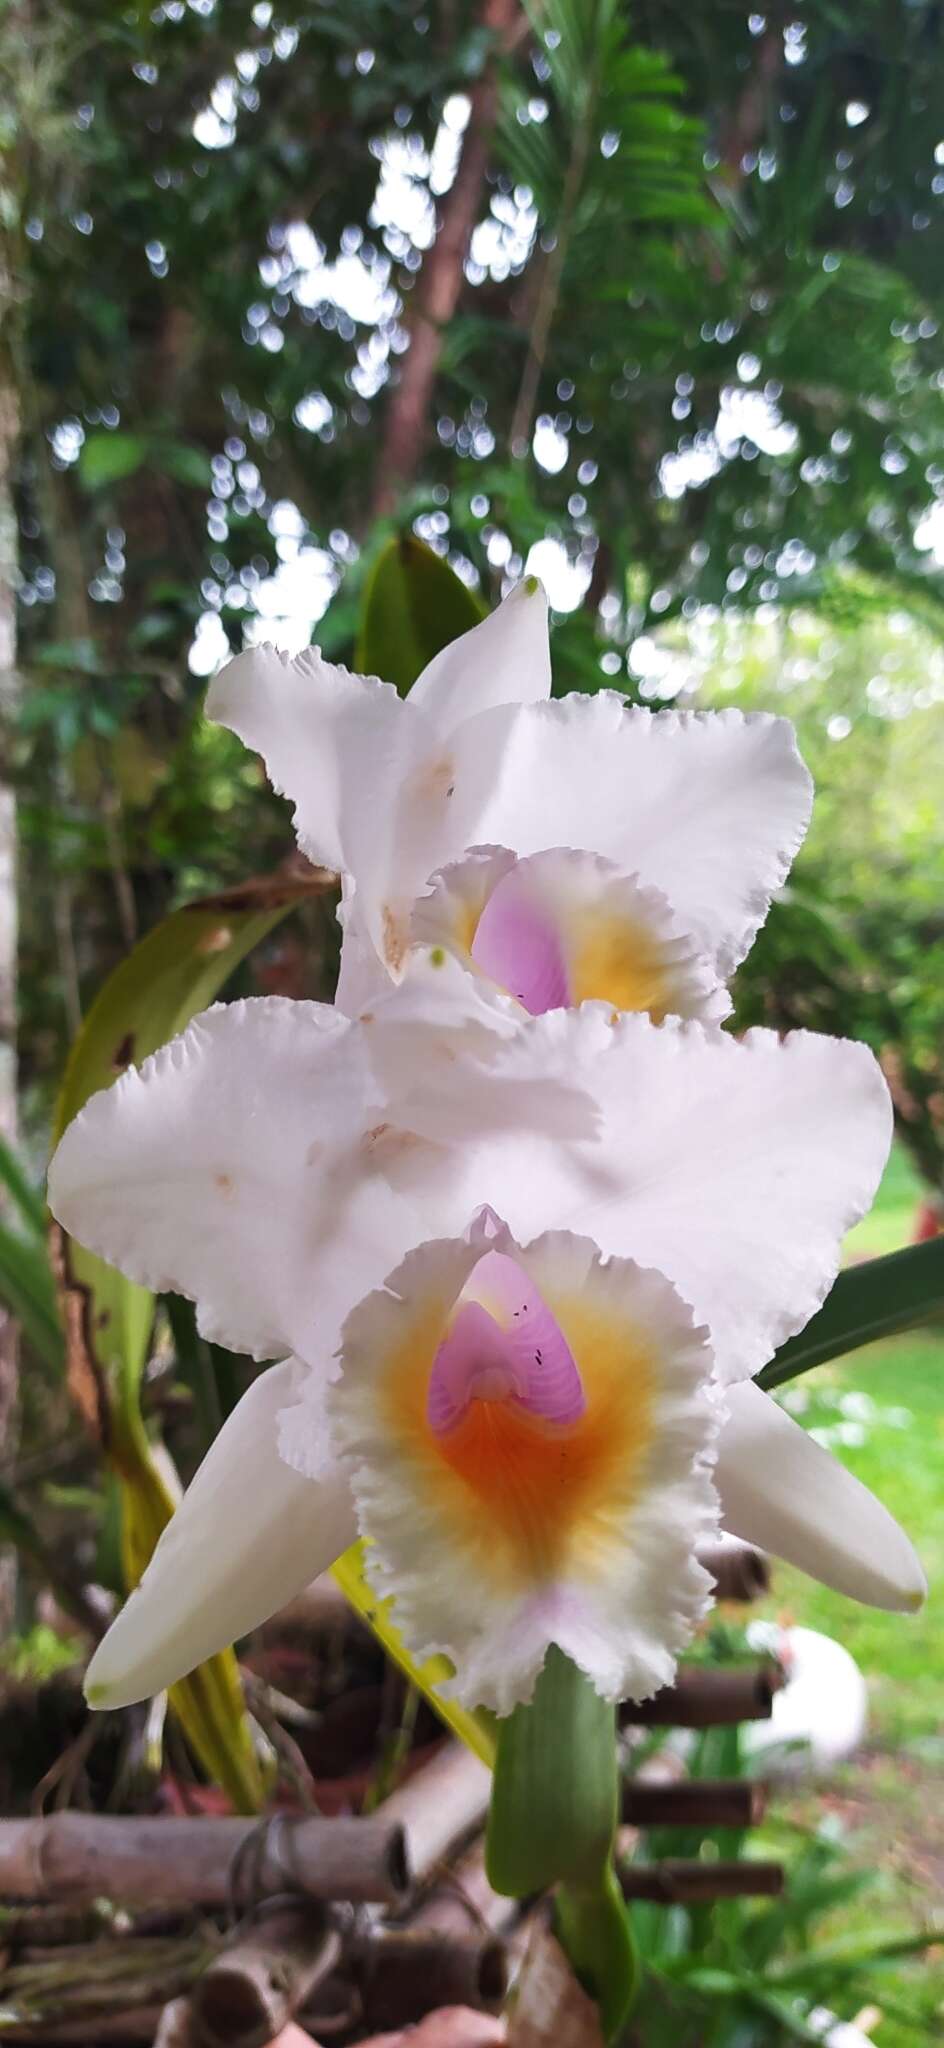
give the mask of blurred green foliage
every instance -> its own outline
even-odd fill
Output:
[[[359,592],[391,525],[442,550],[489,605],[538,543],[555,543],[564,616],[556,629],[557,688],[644,687],[630,654],[640,637],[717,613],[732,624],[765,607],[815,606],[840,640],[893,603],[939,633],[941,580],[927,544],[927,507],[942,493],[940,332],[944,220],[937,93],[944,25],[933,0],[814,0],[795,21],[712,3],[680,10],[608,0],[552,0],[522,10],[498,68],[498,114],[484,148],[472,245],[392,521],[371,523],[383,486],[384,434],[456,169],[494,52],[480,1],[355,0],[343,10],[291,0],[167,0],[112,12],[95,0],[37,1],[3,14],[2,236],[20,286],[9,334],[23,415],[18,477],[22,715],[13,746],[24,845],[23,1080],[40,1122],[79,1010],[138,931],[193,894],[275,861],[287,846],[286,816],[241,748],[199,718],[203,675],[245,632],[290,629],[299,645],[336,593],[319,632],[332,658],[351,659]],[[917,1018],[916,970],[930,940],[900,919],[878,977]],[[817,679],[819,705],[863,690],[838,655]],[[915,1027],[927,1047],[940,1037],[934,1008]]]

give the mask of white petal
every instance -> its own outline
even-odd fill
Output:
[[[613,692],[521,708],[503,729],[499,769],[477,821],[474,840],[511,846],[522,856],[560,846],[587,849],[611,859],[621,871],[661,890],[683,928],[724,979],[747,949],[804,836],[810,815],[812,786],[788,722],[765,714],[661,712],[629,707]],[[464,774],[471,777],[476,753],[494,749],[492,721],[508,714],[485,714],[462,729],[456,742]]]
[[[327,1405],[338,1453],[349,1464],[372,1584],[394,1600],[394,1617],[414,1655],[445,1654],[455,1669],[447,1690],[468,1705],[486,1705],[503,1714],[529,1696],[551,1641],[576,1660],[606,1697],[644,1697],[673,1678],[675,1659],[708,1604],[711,1580],[694,1559],[695,1545],[718,1518],[709,1467],[716,1412],[705,1390],[711,1356],[685,1305],[661,1276],[620,1260],[604,1265],[590,1242],[557,1232],[520,1251],[502,1231],[487,1243],[451,1240],[425,1244],[352,1314],[344,1330],[342,1377],[328,1390]],[[535,1421],[491,1395],[470,1402],[459,1428],[438,1428],[428,1405],[433,1364],[457,1306],[475,1291],[494,1247],[515,1260],[560,1330],[579,1373],[586,1405],[576,1419],[555,1425]]]
[[[279,1457],[276,1438],[278,1412],[292,1397],[303,1368],[292,1358],[263,1373],[251,1386],[224,1425],[163,1534],[138,1588],[133,1592],[91,1660],[86,1679],[88,1703],[97,1708],[121,1707],[165,1689],[214,1653],[251,1631],[331,1564],[355,1538],[356,1526],[347,1479],[327,1454],[319,1482],[299,1477]]]
[[[403,981],[361,1015],[361,1030],[381,1098],[396,1103],[397,1122],[424,1133],[431,1121],[425,1105],[433,1103],[432,1134],[438,1140],[449,1140],[453,1126],[460,1143],[470,1126],[463,1068],[458,1063],[473,1050],[484,1070],[502,1042],[518,1031],[520,1006],[460,965],[452,955],[437,947],[413,949]],[[487,1080],[481,1094],[491,1092]]]
[[[423,708],[443,737],[472,715],[498,705],[539,702],[550,697],[551,679],[547,597],[538,579],[531,577],[520,583],[494,612],[435,656],[411,688],[410,702]]]
[[[607,1255],[627,1256],[665,1273],[709,1330],[719,1373],[729,1381],[752,1376],[816,1311],[837,1274],[842,1237],[872,1201],[890,1145],[891,1111],[887,1089],[873,1055],[864,1046],[801,1032],[781,1040],[771,1031],[751,1031],[741,1043],[716,1027],[671,1019],[657,1028],[643,1015],[615,1014],[598,1003],[575,1011],[556,1010],[526,1021],[494,1051],[476,1080],[471,1054],[461,1084],[469,1137],[441,1177],[436,1196],[439,1229],[462,1229],[462,1218],[485,1201],[505,1216],[518,1243],[545,1228],[586,1228]],[[552,1120],[542,1126],[537,1107],[564,1098],[586,1101],[588,1138],[564,1145]],[[481,1118],[482,1095],[505,1104],[505,1132]]]
[[[428,888],[415,904],[412,919],[412,934],[416,944],[446,947],[468,963],[472,939],[483,910],[498,883],[515,869],[518,858],[509,848],[497,846],[476,846],[464,852],[461,858],[431,875]]]
[[[411,904],[433,870],[477,837],[474,824],[495,779],[508,719],[515,705],[548,695],[550,684],[546,599],[530,578],[494,613],[435,658],[404,702],[392,686],[326,662],[314,648],[291,660],[268,647],[245,651],[213,680],[207,696],[207,713],[263,755],[272,785],[292,800],[298,842],[308,857],[350,877],[363,930],[390,975],[399,976],[408,947]],[[463,764],[452,746],[455,724],[494,704],[508,708]]]
[[[727,1397],[728,1414],[720,1438],[715,1480],[721,1499],[723,1523],[729,1531],[787,1561],[838,1592],[877,1608],[914,1611],[921,1604],[927,1591],[923,1570],[908,1538],[879,1500],[759,1388],[750,1383],[731,1388]]]
[[[352,871],[367,884],[369,874],[380,871],[389,853],[389,835],[398,785],[409,775],[421,729],[420,720],[410,717],[393,686],[325,661],[314,647],[292,659],[267,645],[243,652],[212,680],[205,703],[208,717],[236,732],[246,745],[263,756],[272,785],[294,803],[298,842],[311,860],[335,869]]]
[[[361,915],[361,903],[357,901],[352,883],[345,877],[338,915],[343,930],[337,984],[334,999],[336,1008],[349,1017],[356,1018],[375,1001],[390,993],[391,975],[381,959],[371,935]]]
[[[438,947],[416,947],[402,983],[360,1018],[363,1038],[380,1092],[391,1104],[391,1117],[397,1129],[428,1141],[422,1149],[411,1146],[398,1157],[388,1142],[384,1146],[384,1169],[394,1187],[412,1187],[432,1229],[439,1225],[442,1177],[464,1191],[449,1203],[458,1233],[480,1201],[466,1202],[464,1170],[472,1164],[475,1146],[490,1132],[500,1140],[512,1125],[519,1135],[525,1130],[561,1143],[593,1134],[599,1117],[588,1091],[555,1074],[547,1082],[541,1072],[506,1079],[494,1067],[503,1045],[513,1045],[522,1026],[521,1006]]]
[[[54,1212],[75,1238],[157,1292],[171,1288],[195,1299],[201,1331],[213,1340],[264,1359],[294,1351],[313,1363],[332,1356],[343,1315],[425,1229],[413,1227],[407,1201],[397,1203],[365,1155],[367,1135],[379,1122],[377,1090],[359,1030],[330,1006],[267,997],[213,1008],[177,1039],[90,1101],[64,1135],[50,1168],[49,1199]]]

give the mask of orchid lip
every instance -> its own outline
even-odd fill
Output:
[[[567,1006],[571,999],[567,966],[561,936],[553,918],[536,904],[520,899],[516,868],[497,883],[484,906],[471,944],[471,958],[478,968],[515,996],[532,1016],[554,1008]]]
[[[570,1426],[583,1414],[586,1404],[580,1372],[559,1323],[515,1258],[491,1249],[478,1262],[455,1306],[448,1330],[439,1345],[431,1368],[427,1402],[427,1421],[433,1434],[443,1436],[460,1422],[472,1401],[509,1402],[551,1425]]]

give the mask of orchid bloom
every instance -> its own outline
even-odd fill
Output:
[[[529,577],[488,618],[438,653],[403,700],[392,686],[327,663],[315,647],[290,660],[268,646],[245,651],[221,671],[208,690],[207,712],[264,756],[273,786],[293,800],[298,844],[310,859],[342,874],[344,937],[337,1003],[353,1016],[402,973],[414,943],[439,943],[532,1011],[599,998],[623,1009],[715,1019],[728,1013],[724,981],[747,950],[805,835],[812,788],[788,721],[765,714],[650,712],[609,691],[552,700],[547,604],[541,584]]]
[[[645,1696],[666,1681],[710,1594],[695,1546],[718,1521],[854,1597],[888,1608],[919,1605],[924,1579],[909,1542],[879,1503],[750,1380],[820,1304],[836,1273],[842,1235],[870,1204],[889,1147],[891,1111],[880,1071],[866,1048],[819,1036],[752,1031],[741,1043],[702,1021],[653,1022],[600,1002],[533,1015],[483,987],[438,948],[416,953],[403,983],[353,1022],[333,1007],[271,998],[218,1007],[87,1105],[64,1136],[50,1170],[50,1202],[66,1229],[142,1283],[191,1295],[206,1336],[278,1363],[259,1376],[225,1425],[88,1672],[93,1704],[120,1705],[164,1686],[266,1617],[363,1534],[369,1573],[414,1654],[446,1653],[459,1699],[505,1712],[529,1695],[549,1643],[557,1643],[608,1697]]]

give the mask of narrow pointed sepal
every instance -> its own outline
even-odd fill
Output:
[[[330,1465],[319,1481],[303,1477],[280,1459],[277,1446],[278,1412],[293,1400],[298,1364],[290,1359],[260,1375],[226,1421],[157,1546],[146,1572],[93,1656],[86,1678],[86,1697],[93,1708],[114,1708],[148,1697],[179,1680],[210,1656],[260,1624],[338,1557],[353,1540],[356,1530],[347,1481]]]
[[[927,1589],[924,1573],[910,1540],[879,1500],[757,1386],[749,1382],[727,1390],[727,1419],[722,1428],[714,1474],[724,1529],[799,1568],[825,1585],[860,1602],[886,1610],[915,1611],[923,1602]]]

